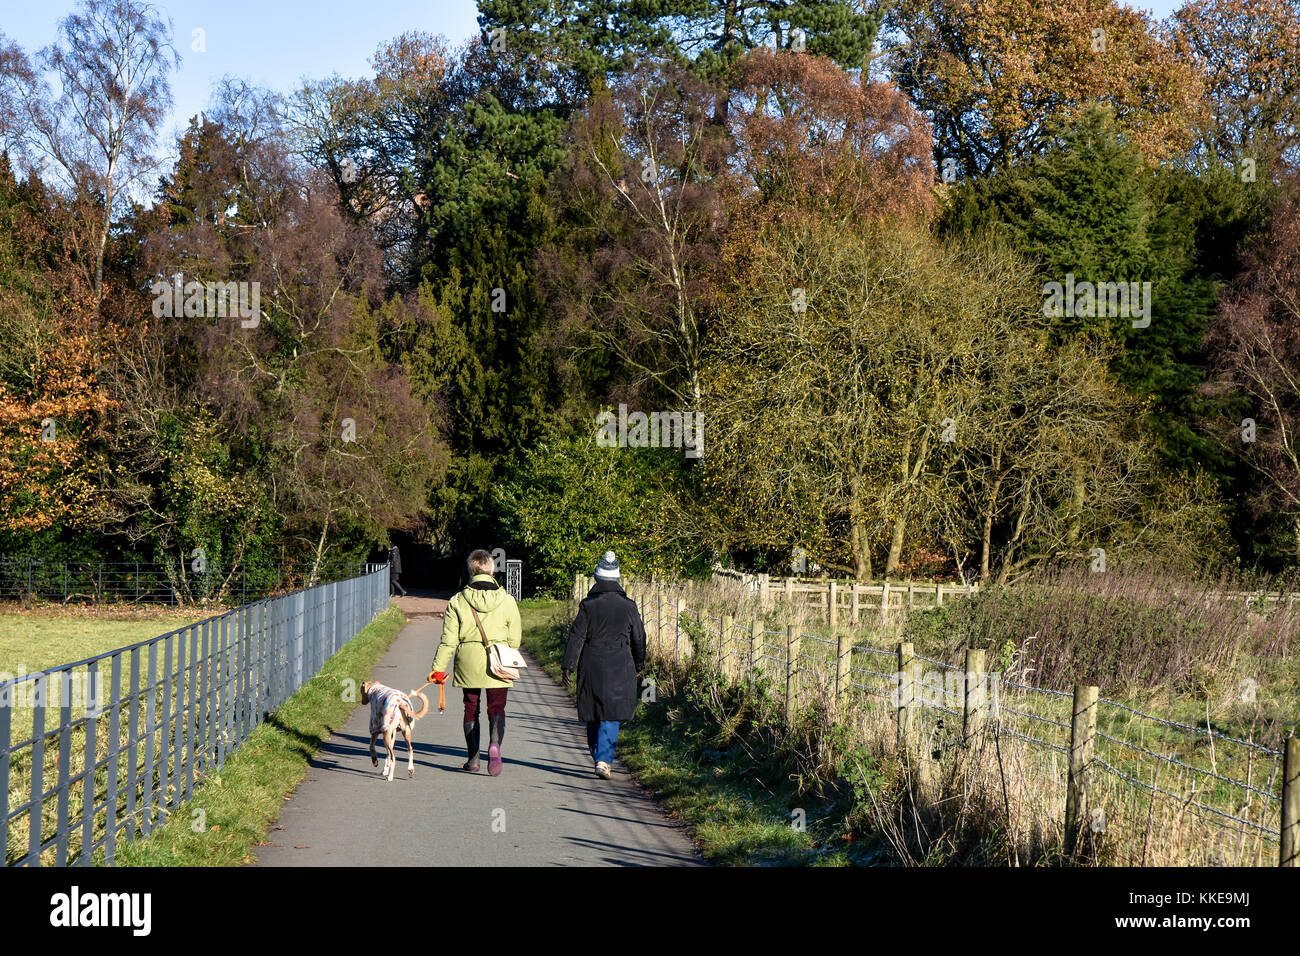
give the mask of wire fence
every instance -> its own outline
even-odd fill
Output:
[[[0,791],[4,799],[0,822],[0,855],[8,865],[87,865],[94,860],[112,863],[118,843],[146,837],[182,807],[204,775],[214,772],[249,734],[320,670],[326,661],[388,606],[389,566],[372,564],[358,576],[256,601],[160,636],[81,661],[0,682]]]
[[[1256,741],[1246,734],[1175,720],[1095,693],[1081,706],[1079,693],[1028,685],[985,668],[982,651],[957,664],[913,653],[910,643],[888,649],[867,644],[864,636],[844,627],[833,637],[791,626],[774,631],[750,604],[748,620],[689,606],[691,589],[656,581],[628,588],[643,610],[651,653],[681,662],[706,646],[721,676],[733,681],[767,676],[784,689],[787,716],[819,694],[834,701],[839,714],[875,709],[890,717],[928,755],[992,743],[1001,762],[1032,769],[1021,778],[1061,798],[1066,816],[1070,811],[1069,794],[1075,794],[1075,819],[1063,821],[1068,840],[1076,829],[1084,842],[1101,840],[1119,815],[1129,827],[1144,814],[1145,828],[1140,839],[1116,842],[1119,863],[1148,864],[1160,857],[1154,839],[1177,840],[1185,856],[1205,864],[1300,862],[1300,823],[1293,818],[1300,801],[1300,767],[1286,771],[1287,747],[1300,753],[1295,738]]]
[[[364,573],[365,562],[339,558],[327,559],[317,564],[307,561],[224,571],[195,561],[154,562],[93,560],[58,562],[0,556],[0,602],[112,605],[142,605],[243,604],[272,595],[325,582],[336,582]]]

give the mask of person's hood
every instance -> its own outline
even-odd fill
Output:
[[[500,587],[493,576],[488,574],[474,575],[469,585],[461,592],[469,605],[482,614],[493,611],[506,601],[509,595],[504,589]]]

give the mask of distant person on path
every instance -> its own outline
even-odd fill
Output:
[[[389,548],[390,581],[394,589],[403,596],[408,592],[400,585],[399,580],[402,570],[402,565],[400,551],[395,543]]]
[[[521,642],[521,623],[517,603],[497,582],[493,575],[494,562],[490,553],[480,549],[469,555],[468,566],[471,579],[467,586],[451,598],[445,612],[442,637],[428,680],[437,684],[443,684],[454,654],[454,686],[462,688],[464,703],[463,727],[468,758],[462,769],[478,773],[480,736],[479,709],[481,694],[486,690],[489,727],[489,749],[488,772],[495,777],[502,771],[501,749],[505,728],[505,710],[510,682],[498,679],[489,672],[486,645],[503,642],[518,650]]]
[[[577,705],[579,718],[586,722],[588,742],[597,776],[609,780],[620,723],[633,718],[638,698],[638,674],[645,664],[646,634],[636,604],[622,589],[618,564],[614,551],[607,551],[594,570],[595,582],[587,597],[581,601],[567,644],[562,666],[563,684],[568,689],[571,671],[578,668]]]

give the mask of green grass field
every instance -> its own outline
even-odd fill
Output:
[[[20,671],[31,673],[91,657],[169,632],[200,619],[203,615],[192,610],[181,611],[148,609],[137,612],[101,612],[60,609],[42,609],[31,611],[0,611],[0,673],[15,675]]]

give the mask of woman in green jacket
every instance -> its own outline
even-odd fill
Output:
[[[492,574],[494,560],[486,550],[476,550],[468,559],[471,582],[449,601],[445,614],[441,641],[428,678],[432,683],[443,684],[454,654],[454,686],[462,688],[464,700],[463,726],[468,758],[462,769],[476,773],[480,766],[478,756],[480,739],[479,704],[482,691],[486,689],[490,738],[488,771],[495,777],[502,772],[500,749],[504,738],[507,692],[512,683],[494,677],[488,670],[486,645],[502,642],[517,650],[521,642],[521,626],[518,608],[514,600],[496,581]]]

